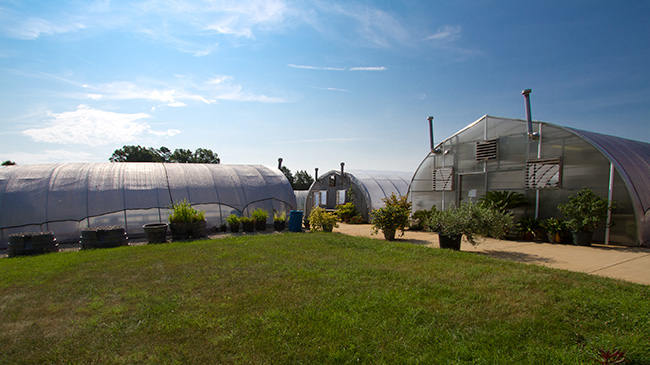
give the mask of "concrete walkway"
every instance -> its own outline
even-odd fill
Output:
[[[483,239],[479,245],[475,247],[463,239],[461,246],[462,251],[483,253],[492,257],[562,269],[619,279],[650,286],[650,249],[633,247],[611,246],[595,244],[590,247],[521,241],[510,241],[490,239]],[[414,231],[406,231],[404,237],[396,237],[396,241],[409,242],[435,248],[439,248],[437,233]],[[371,237],[383,240],[383,234],[372,235],[371,225],[352,225],[340,223],[333,231],[349,235]]]

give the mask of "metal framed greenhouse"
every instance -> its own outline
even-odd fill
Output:
[[[404,196],[408,193],[409,182],[412,174],[402,172],[368,171],[356,170],[344,171],[343,164],[340,171],[332,170],[321,176],[317,176],[307,195],[305,203],[305,215],[308,216],[314,207],[320,207],[331,211],[335,210],[337,205],[353,202],[357,210],[365,220],[369,222],[371,210],[381,208],[384,204],[382,199],[389,196],[393,193]]]
[[[586,187],[602,197],[616,200],[616,206],[608,218],[608,222],[595,232],[594,241],[634,246],[650,246],[650,144],[561,126],[543,122],[495,117],[486,115],[433,147],[421,163],[414,175],[409,190],[409,196],[414,210],[429,209],[433,206],[443,209],[466,200],[478,200],[488,191],[513,191],[525,194],[531,203],[526,209],[525,214],[538,218],[563,217],[557,209],[558,204],[566,203],[569,196]]]
[[[167,222],[171,204],[186,200],[194,207],[205,212],[208,228],[223,223],[230,214],[248,215],[259,206],[268,211],[271,221],[274,211],[287,212],[296,208],[296,200],[289,182],[281,171],[257,165],[185,164],[143,163],[65,163],[67,164],[9,166],[0,168],[0,247],[6,247],[9,235],[17,232],[53,231],[59,242],[78,242],[81,228],[114,225],[124,226],[129,236],[136,237],[144,235],[143,224],[155,222]]]

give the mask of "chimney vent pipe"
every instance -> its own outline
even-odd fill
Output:
[[[527,125],[527,133],[529,138],[535,140],[539,139],[539,133],[533,132],[532,119],[530,103],[530,94],[532,91],[532,89],[526,89],[521,92],[524,97],[525,101],[525,106]]]
[[[283,159],[282,158],[278,158],[278,169],[282,170],[280,169],[282,169],[282,165]]]
[[[318,173],[319,169],[317,166],[315,169],[315,175],[314,179],[315,181],[318,180]]]
[[[341,167],[341,177],[345,176],[344,175],[344,169],[345,163],[343,162],[342,161],[340,165]]]
[[[434,144],[433,125],[433,121],[434,117],[432,116],[430,116],[427,118],[429,122],[429,128],[430,146],[430,150],[433,151],[434,149]]]

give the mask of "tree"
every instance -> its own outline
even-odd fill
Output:
[[[294,177],[292,174],[290,169],[289,169],[285,166],[281,166],[281,168],[280,169],[287,178],[293,189],[294,185]]]
[[[220,159],[216,153],[209,149],[198,148],[195,153],[188,149],[177,149],[172,153],[170,149],[164,146],[158,149],[139,146],[123,146],[122,149],[115,150],[113,154],[109,159],[112,162],[161,162],[184,163],[201,163],[220,164]]]
[[[16,163],[12,161],[8,160],[7,160],[3,162],[2,162],[1,166],[9,166],[16,165]]]
[[[295,173],[295,177],[292,186],[295,190],[308,190],[314,181],[313,177],[310,175],[304,170],[299,170]]]
[[[115,150],[112,155],[109,159],[109,161],[114,162],[164,162],[163,158],[160,155],[156,149],[139,146],[128,146],[124,145],[122,149]]]

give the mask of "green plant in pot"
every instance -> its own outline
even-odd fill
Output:
[[[441,248],[450,248],[456,250],[460,250],[461,240],[463,236],[473,245],[479,244],[479,236],[489,236],[495,238],[502,238],[512,228],[513,222],[512,214],[502,210],[471,202],[464,202],[459,206],[454,206],[443,211],[438,211],[426,219],[424,223],[427,230],[434,231],[438,233]]]
[[[549,243],[562,243],[562,234],[566,229],[566,225],[564,221],[557,218],[551,217],[541,222],[542,227],[545,231],[547,235]]]
[[[340,220],[346,223],[349,223],[350,219],[358,214],[357,213],[354,203],[350,202],[343,204],[337,206],[337,208],[336,213]]]
[[[385,238],[390,241],[395,239],[396,231],[400,230],[400,235],[404,235],[404,229],[410,224],[411,203],[407,201],[407,196],[399,196],[392,192],[391,196],[382,199],[384,202],[384,206],[378,209],[373,210],[371,214],[371,221],[373,232],[373,234],[377,234],[380,229],[383,233]]]
[[[227,222],[230,227],[231,232],[235,233],[240,231],[239,230],[240,224],[240,220],[238,216],[234,214],[232,214],[227,218]]]
[[[519,222],[515,226],[516,228],[522,236],[524,240],[528,241],[532,241],[541,237],[542,226],[541,225],[542,221],[533,217],[525,216],[520,218]]]
[[[281,231],[285,229],[286,223],[286,212],[282,212],[282,213],[275,212],[274,215],[274,229],[277,231]]]
[[[240,218],[241,225],[244,232],[253,232],[255,228],[255,223],[251,218],[243,216],[243,217]]]
[[[256,208],[252,213],[252,221],[253,219],[255,225],[255,229],[259,231],[264,231],[266,228],[266,222],[269,215],[269,213],[265,210],[261,208]]]
[[[172,205],[170,216],[169,214],[170,229],[172,233],[172,238],[176,240],[180,239],[199,238],[207,236],[206,228],[207,224],[205,217],[205,213],[202,211],[198,211],[192,207],[190,203],[185,200]]]
[[[320,207],[315,207],[311,212],[308,219],[310,223],[314,230],[321,230],[325,232],[332,232],[333,228],[338,227],[338,217],[333,213],[328,212],[324,209]]]
[[[569,196],[569,202],[565,204],[561,204],[557,207],[565,216],[567,225],[572,232],[574,244],[579,245],[590,245],[592,240],[594,230],[606,219],[608,211],[614,208],[616,202],[608,200],[597,195],[592,190],[584,188],[576,194]]]

